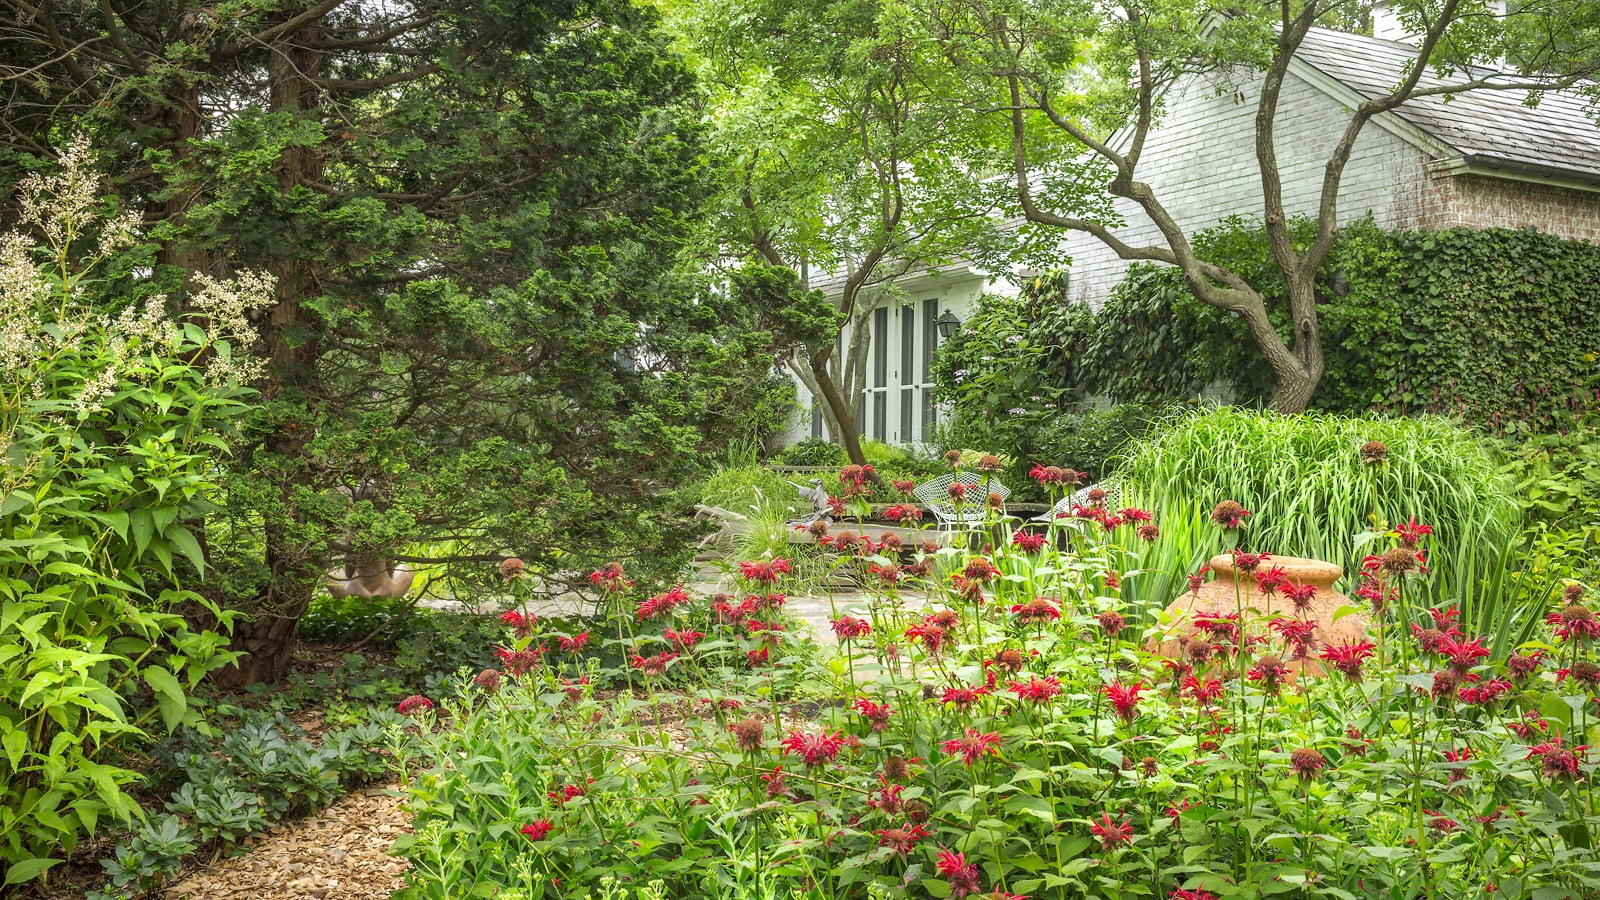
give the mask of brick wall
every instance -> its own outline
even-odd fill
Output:
[[[1419,183],[1415,212],[1417,227],[1432,228],[1473,227],[1535,228],[1557,236],[1600,243],[1600,193],[1571,190],[1528,182],[1469,175],[1434,177]]]

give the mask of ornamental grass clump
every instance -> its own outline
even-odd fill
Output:
[[[835,568],[860,574],[861,594],[836,599],[831,628],[840,639],[827,656],[806,656],[745,619],[771,616],[784,575],[763,582],[759,566],[744,569],[743,598],[689,599],[663,614],[707,633],[667,670],[694,674],[668,695],[659,680],[613,696],[563,691],[563,673],[548,665],[506,679],[497,693],[466,686],[439,704],[444,726],[408,768],[416,830],[398,845],[412,865],[408,896],[445,898],[534,886],[553,898],[591,895],[608,873],[679,896],[1103,898],[1585,896],[1600,865],[1591,783],[1600,762],[1588,736],[1600,722],[1600,673],[1588,601],[1575,589],[1538,617],[1542,630],[1529,642],[1499,651],[1454,604],[1437,601],[1438,559],[1460,550],[1452,527],[1398,510],[1384,530],[1363,539],[1351,608],[1369,624],[1365,635],[1327,643],[1306,589],[1275,568],[1270,507],[1243,505],[1205,525],[1219,544],[1236,539],[1242,591],[1271,594],[1271,612],[1240,603],[1198,611],[1170,659],[1150,652],[1156,631],[1123,596],[1151,575],[1140,567],[1145,509],[1090,506],[1043,526],[996,514],[963,548],[860,540],[819,549]],[[630,636],[639,654],[668,650],[652,632]],[[874,565],[919,573],[894,582],[865,577]],[[1389,440],[1388,468],[1408,457],[1401,441]],[[531,822],[550,822],[537,842],[517,830]],[[744,651],[771,647],[772,657],[753,665]],[[1023,529],[1046,537],[1041,546],[1013,539]],[[1359,460],[1359,441],[1338,451]]]

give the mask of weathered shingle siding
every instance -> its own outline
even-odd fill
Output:
[[[1151,185],[1170,213],[1191,234],[1212,224],[1229,211],[1259,218],[1264,204],[1254,146],[1254,117],[1261,79],[1245,74],[1242,83],[1234,84],[1214,78],[1188,80],[1169,93],[1167,113],[1148,139],[1137,177]],[[1393,228],[1418,227],[1426,161],[1422,152],[1392,133],[1370,124],[1363,132],[1349,161],[1340,193],[1340,218],[1344,222],[1371,214],[1381,226]],[[1316,214],[1324,167],[1348,119],[1348,110],[1308,83],[1290,74],[1280,99],[1276,142],[1286,205],[1291,214]],[[1064,246],[1070,258],[1074,295],[1098,306],[1129,265],[1089,235],[1069,234]],[[1127,224],[1118,234],[1132,244],[1166,246],[1154,224],[1130,201],[1117,204]]]

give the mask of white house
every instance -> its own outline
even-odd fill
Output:
[[[1421,98],[1373,119],[1355,145],[1340,189],[1339,210],[1342,222],[1369,216],[1383,228],[1534,227],[1562,237],[1600,241],[1600,131],[1583,97],[1567,92],[1548,92],[1531,108],[1519,91],[1477,91],[1454,96]],[[1164,116],[1149,134],[1137,177],[1150,184],[1181,226],[1193,233],[1231,215],[1260,216],[1263,204],[1254,144],[1254,115],[1260,87],[1259,73],[1189,77],[1170,89]],[[1313,28],[1293,61],[1281,95],[1276,137],[1286,207],[1291,215],[1316,213],[1324,167],[1356,104],[1392,90],[1416,55],[1407,42]],[[1011,290],[1008,283],[971,269],[906,280],[902,285],[914,302],[874,312],[859,422],[863,436],[891,442],[916,442],[937,412],[928,377],[928,360],[937,340],[928,318],[949,309],[960,320],[984,290]],[[1130,265],[1089,234],[1066,233],[1061,247],[1072,297],[1098,307]],[[1132,245],[1163,244],[1155,225],[1131,202],[1118,201],[1126,224],[1117,235]],[[787,440],[824,433],[820,417],[812,414],[810,396],[802,388],[800,412]],[[1377,33],[1403,38],[1380,9]],[[1430,71],[1421,86],[1439,83]]]

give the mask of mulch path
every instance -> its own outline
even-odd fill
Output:
[[[247,854],[221,860],[187,873],[165,891],[165,900],[298,900],[302,898],[339,898],[343,900],[384,900],[403,885],[406,862],[386,854],[395,839],[409,830],[409,822],[393,785],[354,790],[320,814],[288,823],[257,836]]]

